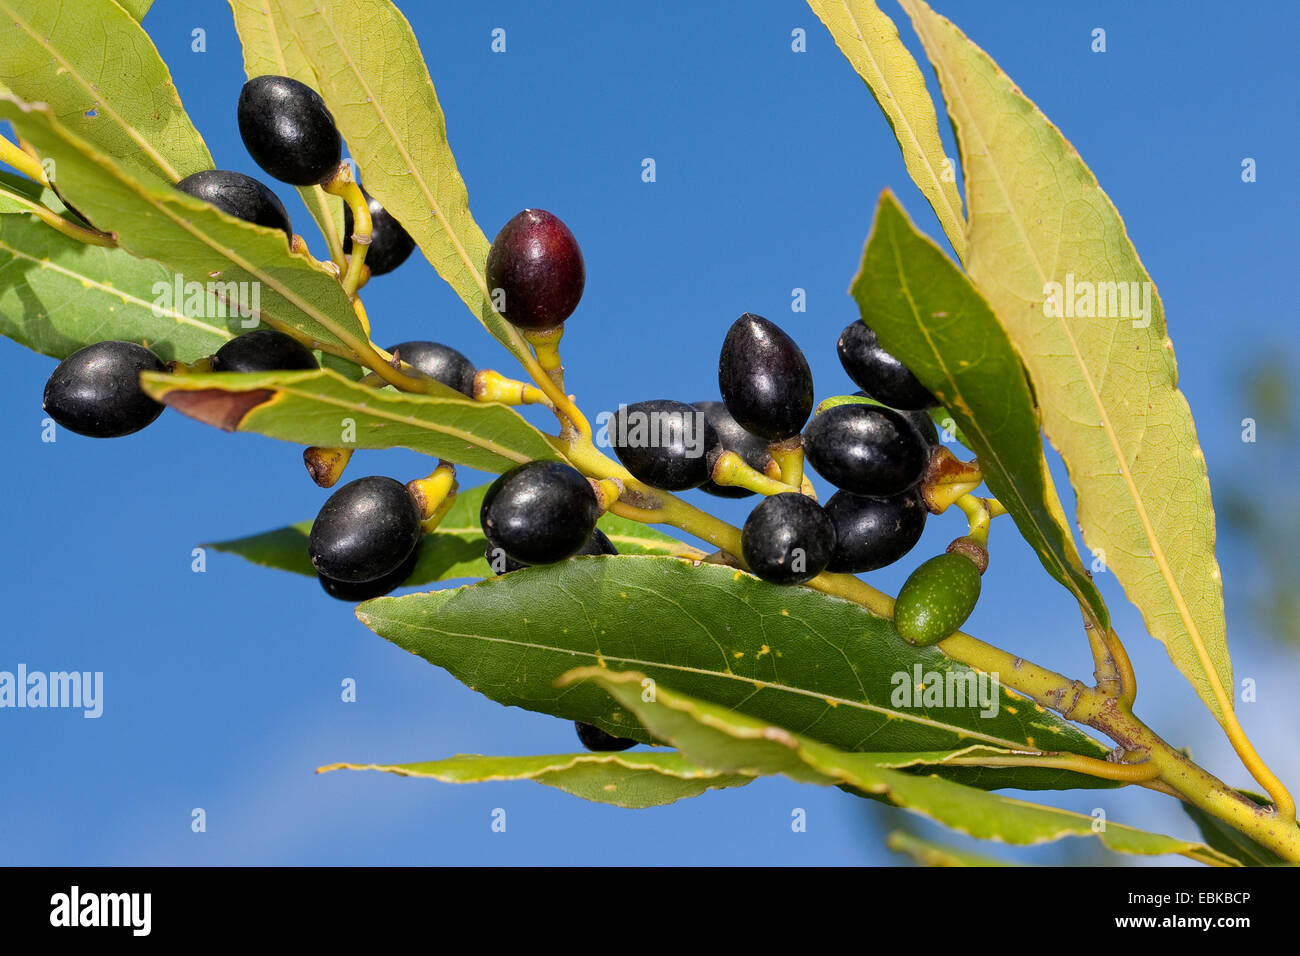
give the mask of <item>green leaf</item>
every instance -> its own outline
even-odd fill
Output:
[[[167,68],[134,14],[110,0],[0,0],[0,17],[7,21],[0,47],[0,79],[16,97],[45,104],[62,125],[120,163],[130,174],[171,182],[215,165],[203,140],[184,111]],[[60,188],[74,173],[55,166]]]
[[[973,837],[1021,845],[1041,844],[1070,836],[1095,837],[1115,852],[1145,855],[1178,854],[1217,865],[1234,865],[1236,861],[1207,846],[1108,822],[1099,830],[1093,817],[992,794],[936,776],[907,773],[881,765],[879,753],[847,753],[779,727],[656,684],[650,693],[641,672],[614,672],[602,666],[577,668],[559,679],[561,687],[575,692],[586,685],[603,688],[656,738],[677,748],[687,760],[723,773],[781,774],[801,782],[840,786],[889,802]]]
[[[1215,529],[1206,466],[1187,401],[1177,387],[1177,372],[1162,305],[1115,208],[1072,146],[982,50],[920,0],[902,0],[938,73],[961,148],[969,215],[967,270],[993,308],[1029,372],[1045,430],[1069,470],[1078,501],[1078,520],[1088,547],[1098,551],[1143,615],[1149,632],[1164,643],[1173,661],[1222,723],[1231,704],[1232,670],[1226,641],[1221,576],[1215,556]],[[1101,295],[1090,307],[1080,299],[1085,288]],[[1135,294],[1120,301],[1119,289]]]
[[[740,774],[722,774],[692,765],[676,752],[632,752],[605,754],[575,754],[508,757],[461,755],[441,761],[392,765],[337,764],[320,768],[319,773],[340,769],[385,771],[403,776],[434,779],[452,784],[513,780],[533,780],[590,801],[628,808],[641,808],[664,805],[714,789],[744,786],[755,778]]]
[[[1274,852],[1229,826],[1221,820],[1190,804],[1183,803],[1182,808],[1193,821],[1207,843],[1216,850],[1232,858],[1245,866],[1267,866],[1285,864],[1284,860]],[[1247,791],[1237,791],[1260,806],[1271,806],[1270,801],[1266,797]]]
[[[62,173],[60,190],[100,228],[114,230],[123,249],[139,257],[153,259],[197,283],[234,283],[244,304],[258,306],[261,319],[276,328],[291,330],[337,352],[364,346],[366,336],[337,278],[315,266],[304,254],[290,253],[284,232],[238,220],[168,186],[138,180],[62,126],[40,107],[0,96],[0,118],[7,119],[46,156],[55,158]]]
[[[862,320],[877,333],[883,347],[907,365],[944,405],[962,431],[965,444],[975,452],[989,488],[1009,512],[1049,573],[1071,591],[1100,628],[1109,624],[1105,603],[1081,563],[1049,474],[1032,399],[1016,354],[989,306],[967,278],[929,239],[918,232],[888,190],[880,197],[874,224],[850,292],[859,305]]]
[[[153,5],[154,0],[116,0],[137,22],[142,21],[144,17]]]
[[[918,64],[901,40],[893,20],[871,0],[808,0],[809,5],[831,33],[839,48],[868,87],[895,133],[909,174],[929,202],[959,258],[965,256],[966,226],[952,162],[944,153],[935,107]]]
[[[266,0],[229,0],[237,32],[242,43],[245,73],[249,79],[264,75],[288,76],[315,89],[319,86],[315,73],[299,48],[296,38],[279,17],[275,8]],[[342,263],[342,237],[344,226],[343,202],[340,198],[327,193],[318,185],[297,187],[305,205],[317,223],[328,245],[332,259]]]
[[[592,723],[609,732],[647,742],[651,739],[595,688],[555,689],[554,679],[584,662],[636,668],[683,691],[794,729],[840,748],[906,752],[950,750],[980,744],[1020,750],[1068,751],[1103,758],[1108,749],[1040,707],[999,687],[988,686],[988,718],[968,700],[911,694],[916,683],[975,680],[973,672],[933,648],[914,648],[898,638],[891,623],[854,604],[803,588],[780,588],[728,567],[657,556],[579,557],[558,565],[526,569],[463,588],[368,601],[357,608],[358,618],[381,636],[445,669],[474,689],[499,702]],[[953,768],[953,776],[983,785],[1041,788],[1111,785],[1076,773],[1030,768]]]
[[[1006,867],[1020,865],[954,848],[921,838],[905,831],[892,831],[886,838],[886,845],[892,851],[909,856],[919,865],[929,867]]]
[[[407,20],[389,0],[267,0],[297,38],[298,46],[313,67],[323,95],[359,169],[366,188],[408,231],[429,261],[491,333],[520,359],[530,354],[520,335],[492,309],[484,273],[489,242],[470,212],[467,191],[448,142],[445,119],[419,46]]]
[[[173,287],[174,275],[157,263],[136,258],[121,249],[86,245],[58,232],[33,217],[18,215],[0,215],[0,333],[35,351],[60,359],[88,344],[108,339],[132,341],[149,346],[162,360],[190,361],[213,353],[233,336],[227,325],[237,328],[238,318],[224,319],[188,316],[185,309],[159,303],[158,286]],[[217,315],[216,304],[205,297],[204,315]]]
[[[327,369],[307,371],[242,374],[224,373],[173,375],[145,373],[141,385],[152,397],[195,419],[229,431],[253,432],[304,445],[380,449],[401,447],[480,470],[500,472],[527,461],[559,457],[544,435],[511,408],[500,404],[475,402],[444,386],[436,394],[409,394],[353,382]]]
[[[420,586],[434,582],[468,577],[479,578],[490,577],[493,573],[484,557],[488,544],[482,532],[479,518],[482,501],[488,484],[460,491],[435,532],[425,535],[420,557],[412,573],[403,586]],[[307,520],[288,527],[251,536],[202,545],[221,552],[236,554],[255,564],[315,577],[316,573],[307,555],[308,538],[313,521]],[[607,513],[600,518],[599,525],[622,554],[679,554],[702,558],[701,552],[651,528]]]
[[[0,170],[0,214],[23,213],[31,212],[35,206],[45,206],[58,209],[61,204],[52,190],[26,177]]]

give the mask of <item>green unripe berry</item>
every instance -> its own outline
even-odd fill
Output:
[[[915,569],[902,587],[894,607],[894,620],[897,631],[908,642],[917,646],[932,645],[948,637],[964,623],[974,609],[981,591],[981,574],[974,562],[961,553],[951,552],[931,558]]]

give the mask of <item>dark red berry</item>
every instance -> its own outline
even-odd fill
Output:
[[[752,512],[742,528],[741,544],[743,556],[751,571],[760,578],[778,584],[801,584],[821,573],[830,561],[835,545],[835,528],[821,507],[810,497],[797,493],[784,493],[765,498]]]
[[[876,333],[862,322],[857,320],[843,330],[837,344],[838,354],[846,373],[866,394],[887,406],[901,410],[921,410],[938,406],[938,401],[903,363],[880,346]]]
[[[309,370],[318,368],[319,364],[312,352],[295,339],[275,329],[258,329],[238,336],[220,348],[212,360],[212,370],[219,372],[263,372],[277,370]]]
[[[318,573],[335,581],[353,584],[371,582],[391,574],[403,565],[419,541],[422,531],[417,507],[402,483],[388,477],[370,476],[353,481],[333,493],[319,513],[312,527],[309,540],[309,555]]]
[[[575,727],[579,740],[586,749],[593,752],[616,752],[625,750],[637,744],[636,740],[618,737],[592,725],[575,720]]]
[[[929,461],[929,448],[922,436],[901,413],[886,407],[862,404],[847,404],[831,408],[817,415],[804,433],[804,448],[807,461],[820,475],[838,488],[861,495],[886,496],[897,494],[914,485],[922,476]]]
[[[749,466],[764,474],[771,460],[768,448],[768,442],[744,429],[731,415],[724,403],[716,401],[694,402],[694,407],[704,413],[717,434],[724,450],[736,452]],[[717,484],[710,479],[701,486],[702,491],[722,498],[741,498],[750,496],[755,493],[745,488]]]
[[[367,251],[365,262],[372,276],[382,275],[393,271],[405,262],[415,247],[414,240],[394,217],[376,200],[363,191],[367,200],[372,222],[371,242]],[[351,254],[352,246],[351,236],[354,230],[354,220],[350,206],[344,204],[344,228],[343,251]]]
[[[673,400],[661,399],[621,405],[609,423],[610,442],[621,462],[638,479],[655,488],[671,491],[679,491],[700,486],[709,479],[711,465],[721,448],[717,434],[703,412],[687,404]]]
[[[537,209],[525,209],[507,222],[493,241],[486,263],[486,278],[494,303],[501,315],[518,328],[533,331],[549,330],[559,326],[573,313],[581,298],[585,283],[585,265],[577,241],[564,223],[549,212]]]
[[[500,549],[509,557],[525,565],[548,564],[563,560],[579,552],[588,541],[599,515],[597,499],[587,479],[570,465],[552,461],[534,461],[516,467],[497,478],[491,485],[483,501],[480,514],[483,531],[491,547]]]
[[[473,398],[476,368],[465,356],[456,349],[432,341],[411,341],[395,345],[386,350],[415,368],[419,372]]]
[[[929,513],[916,486],[897,495],[882,498],[855,495],[841,490],[829,499],[824,509],[835,527],[836,545],[827,569],[832,572],[861,573],[875,570],[892,564],[908,553],[921,537]]]
[[[746,430],[769,441],[782,441],[798,434],[813,409],[813,383],[811,371],[805,357],[795,342],[773,322],[747,312],[733,323],[723,343],[719,364],[719,383],[723,400],[734,419]]]
[[[267,174],[280,181],[298,186],[306,186],[321,182],[335,171],[341,160],[341,141],[332,115],[317,92],[299,81],[284,76],[264,75],[249,79],[241,90],[237,111],[238,125],[243,142],[251,157]]]
[[[191,174],[176,184],[178,190],[207,202],[229,215],[258,225],[283,230],[291,240],[292,232],[289,216],[283,205],[273,192],[261,182],[238,172],[219,170],[209,170]]]
[[[153,422],[164,408],[140,389],[139,378],[141,372],[164,372],[166,367],[153,352],[136,343],[120,341],[104,341],[82,348],[66,358],[55,369],[45,386],[43,404],[45,411],[60,425],[78,434],[100,438],[119,437],[138,431]]]

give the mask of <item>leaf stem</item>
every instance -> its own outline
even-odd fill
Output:
[[[952,758],[942,762],[943,766],[1032,767],[1069,770],[1094,777],[1128,783],[1141,783],[1157,778],[1161,769],[1149,762],[1135,763],[1118,763],[1075,754],[1061,753],[1027,753],[1001,756]]]
[[[50,186],[49,180],[40,161],[3,136],[0,136],[0,162],[4,162],[28,177],[45,186]]]
[[[348,258],[348,268],[341,282],[345,292],[350,298],[354,298],[361,282],[365,258],[371,241],[373,225],[367,201],[360,188],[352,178],[350,165],[342,161],[331,177],[320,184],[326,193],[340,196],[348,206],[353,216],[352,250]]]

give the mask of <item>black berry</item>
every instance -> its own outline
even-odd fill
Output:
[[[724,403],[716,401],[694,402],[694,407],[704,413],[710,425],[714,428],[723,449],[737,453],[748,465],[761,473],[765,473],[771,459],[766,441],[744,429],[731,415]],[[700,486],[702,490],[712,495],[725,498],[741,498],[750,496],[755,493],[745,488],[717,484],[710,479]]]
[[[239,130],[245,146],[252,158],[267,174],[280,181],[298,186],[306,186],[321,182],[338,167],[341,157],[341,142],[332,115],[317,92],[299,81],[284,76],[262,75],[246,81],[239,98],[237,113]]]
[[[104,341],[82,348],[66,358],[55,369],[44,388],[43,409],[59,424],[78,434],[100,438],[119,437],[138,431],[153,422],[164,408],[140,389],[139,374],[144,371],[163,372],[166,367],[153,352],[135,343],[120,341]]]
[[[491,548],[499,548],[509,557],[525,565],[554,563],[578,553],[589,540],[599,514],[597,499],[587,479],[568,464],[548,461],[534,461],[516,467],[497,478],[491,485],[483,501],[480,514],[482,527]]]
[[[823,508],[835,527],[835,549],[826,570],[834,572],[859,573],[872,571],[892,564],[909,552],[921,537],[928,513],[917,487],[896,495],[882,498],[855,495],[845,491],[838,491]]]
[[[595,752],[613,752],[622,751],[636,745],[637,741],[631,739],[614,736],[599,728],[579,721],[575,721],[575,727],[579,740],[587,750]]]
[[[525,209],[506,223],[493,242],[486,262],[486,280],[500,314],[516,327],[526,330],[541,331],[558,327],[572,314],[582,296],[585,283],[585,266],[581,251],[573,235],[561,220],[545,210]]]
[[[327,501],[314,522],[309,539],[309,555],[318,573],[335,581],[353,584],[371,582],[395,572],[407,560],[419,541],[422,532],[418,509],[403,484],[389,477],[371,476],[352,481],[335,492]]]
[[[273,329],[258,329],[238,336],[221,347],[213,357],[212,362],[213,371],[224,372],[263,372],[277,370],[306,370],[317,369],[319,365],[313,353],[292,337]]]
[[[473,398],[476,369],[467,357],[454,348],[430,341],[409,341],[390,347],[387,351],[397,355],[403,361],[411,365],[419,372]]]
[[[587,542],[574,556],[591,555],[618,555],[617,548],[603,531],[596,527]],[[495,574],[503,574],[512,572],[528,566],[512,559],[501,550],[489,544],[484,555]]]
[[[796,493],[783,493],[766,498],[753,510],[743,526],[741,540],[743,557],[752,572],[762,579],[779,584],[799,584],[811,579],[824,570],[831,558],[835,545],[835,528],[823,509],[810,497]]]
[[[405,583],[412,573],[418,562],[421,548],[418,541],[416,547],[397,569],[373,581],[357,583],[343,582],[318,574],[319,581],[324,591],[332,597],[353,603],[368,600],[385,595]]]
[[[810,368],[802,352],[793,340],[775,324],[760,316],[746,313],[733,323],[723,343],[719,364],[719,383],[723,399],[729,412],[744,429],[769,441],[782,441],[799,433],[813,408],[813,382]]]
[[[903,363],[880,346],[875,332],[862,322],[857,320],[846,327],[838,338],[837,349],[841,362],[847,374],[866,394],[887,406],[901,410],[921,410],[938,406],[938,401]]]
[[[393,271],[405,262],[415,248],[414,241],[404,228],[380,203],[363,190],[372,220],[371,242],[367,251],[365,262],[372,276],[385,274]],[[354,221],[350,206],[344,204],[344,230],[343,251],[350,254],[352,247],[351,237],[354,229]]]
[[[926,410],[897,410],[905,417],[922,436],[928,445],[934,446],[940,443],[937,425]],[[853,393],[857,396],[870,398],[864,391]]]
[[[719,437],[704,413],[690,405],[673,400],[661,399],[621,405],[609,423],[610,441],[619,459],[634,476],[652,487],[670,491],[678,491],[700,486],[709,479],[711,465],[720,449]]]
[[[241,173],[222,170],[209,170],[192,174],[176,184],[178,190],[205,201],[231,216],[263,226],[282,230],[292,240],[292,229],[287,211],[276,195],[262,183]]]
[[[922,477],[929,458],[929,449],[923,437],[901,413],[885,407],[861,404],[847,404],[831,408],[817,415],[804,433],[804,448],[807,460],[820,475],[838,488],[861,495],[878,496],[894,495],[912,486]]]

